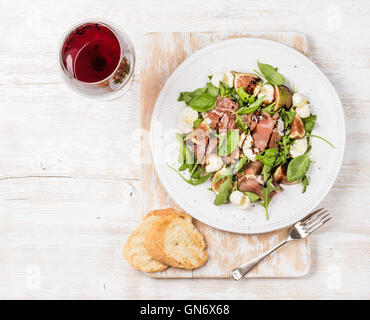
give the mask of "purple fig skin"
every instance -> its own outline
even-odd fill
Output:
[[[293,122],[291,125],[291,129],[290,138],[295,139],[302,138],[305,136],[305,132],[304,125],[300,117],[296,115],[294,118]]]
[[[233,71],[232,70],[232,74],[234,75],[234,85],[235,89],[236,89],[242,86],[246,93],[247,93],[252,96],[257,96],[261,89],[262,85],[262,80],[258,75],[251,73],[240,73]]]
[[[284,85],[280,85],[276,86],[277,85],[274,86],[275,92],[275,99],[274,99],[276,103],[274,111],[278,111],[279,110],[283,107],[286,107],[288,110],[292,105],[292,94],[288,87],[287,87]]]
[[[280,165],[275,171],[273,177],[276,182],[285,185],[291,185],[296,184],[300,181],[299,180],[291,182],[288,181],[287,176],[287,169],[285,165]]]

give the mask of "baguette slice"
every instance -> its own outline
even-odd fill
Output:
[[[200,233],[191,222],[191,217],[187,215],[170,215],[172,216],[167,216],[153,223],[153,224],[147,232],[145,238],[145,246],[150,255],[155,259],[169,266],[187,269],[193,269],[198,268],[204,264],[208,257],[206,250],[206,245],[202,235]]]
[[[147,251],[144,245],[145,239],[145,234],[155,222],[165,217],[176,215],[177,217],[178,213],[174,209],[168,208],[170,209],[165,209],[157,210],[150,212],[143,220],[137,228],[131,235],[125,244],[123,251],[123,255],[127,262],[131,265],[136,269],[145,272],[156,272],[161,271],[167,268],[167,266],[161,262],[154,259],[152,257]]]

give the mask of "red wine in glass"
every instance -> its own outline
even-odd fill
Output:
[[[135,60],[134,51],[130,40],[122,33],[102,22],[88,22],[79,25],[71,30],[65,38],[61,47],[60,54],[61,66],[68,84],[73,88],[84,94],[94,96],[99,96],[103,98],[110,99],[120,96],[131,79]]]

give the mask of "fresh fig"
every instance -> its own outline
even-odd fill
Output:
[[[218,190],[219,188],[222,184],[227,178],[225,177],[218,180],[220,173],[222,169],[220,171],[216,172],[212,180],[212,189],[216,195],[217,193],[218,195]]]
[[[234,75],[234,85],[235,89],[238,89],[239,87],[243,87],[244,91],[250,95],[253,96],[257,96],[261,89],[263,81],[262,80],[258,75],[251,73],[242,73],[234,72],[233,70],[232,74]]]
[[[280,165],[275,171],[273,175],[274,181],[275,181],[280,184],[289,185],[295,184],[299,182],[299,180],[291,182],[288,181],[287,176],[287,167],[284,165]]]
[[[290,108],[292,105],[292,94],[289,89],[289,88],[284,85],[280,85],[276,86],[276,84],[274,87],[275,91],[275,95],[274,100],[276,103],[274,110],[274,111],[278,111],[279,110],[283,107]]]
[[[304,137],[305,136],[305,132],[304,125],[300,117],[296,115],[295,115],[294,119],[291,125],[291,129],[290,138],[295,139],[299,139]]]

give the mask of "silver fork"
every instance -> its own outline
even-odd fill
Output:
[[[288,237],[280,243],[266,252],[246,263],[235,269],[231,273],[231,277],[235,280],[239,280],[243,277],[259,263],[272,253],[282,246],[291,241],[299,240],[305,238],[314,231],[318,229],[332,218],[323,207],[310,214],[300,221],[293,225],[291,229]]]

